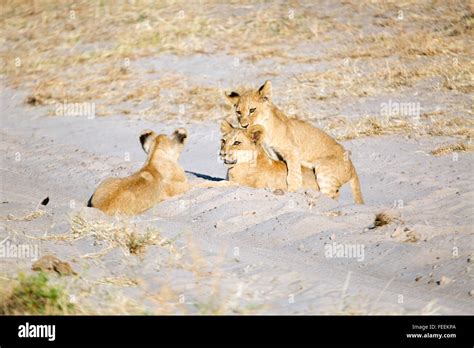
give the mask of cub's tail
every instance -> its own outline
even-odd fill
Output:
[[[354,199],[357,204],[364,204],[364,202],[361,191],[359,178],[355,170],[356,169],[354,169],[352,177],[349,182],[351,187],[352,192]]]

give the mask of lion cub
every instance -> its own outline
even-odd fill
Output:
[[[187,137],[187,131],[180,127],[169,137],[164,134],[158,135],[150,130],[143,131],[139,138],[144,150],[148,155],[147,159],[143,167],[137,172],[125,178],[108,178],[101,183],[89,200],[88,206],[97,208],[110,215],[121,213],[128,215],[135,215],[143,212],[156,204],[170,197],[181,194],[189,189],[188,181],[183,170],[177,162]]]
[[[264,128],[258,125],[252,126],[246,129],[238,128],[234,128],[229,122],[224,120],[221,124],[221,132],[222,134],[220,155],[228,169],[228,178],[230,182],[236,182],[243,185],[255,188],[268,188],[274,190],[276,189],[287,190],[286,175],[287,170],[284,162],[272,160],[265,153],[262,147],[261,143],[264,133]],[[307,168],[302,168],[303,182],[304,187],[320,191],[313,172],[313,171]]]
[[[304,121],[288,117],[273,104],[271,99],[272,93],[271,81],[267,81],[257,90],[246,91],[241,95],[236,92],[226,93],[227,98],[234,106],[240,125],[245,128],[254,125],[262,125],[265,129],[265,135],[263,142],[266,152],[274,158],[283,160],[287,166],[287,185],[289,191],[295,191],[302,187],[302,166],[313,169],[317,175],[317,168],[337,163],[337,172],[349,171],[345,175],[350,178],[349,180],[356,203],[363,204],[359,180],[355,170],[344,148],[325,132]],[[323,186],[321,180],[317,178],[319,186]],[[350,162],[345,166],[342,161]]]

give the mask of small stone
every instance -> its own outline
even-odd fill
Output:
[[[283,195],[285,194],[283,190],[279,189],[275,189],[273,192],[274,195]]]
[[[59,260],[56,256],[52,255],[46,255],[37,261],[32,265],[32,270],[36,271],[51,272],[55,272],[61,275],[73,275],[77,274],[72,268],[69,263]]]
[[[336,238],[335,234],[333,234],[328,238],[331,240],[335,240]]]
[[[452,282],[452,279],[448,277],[444,276],[442,276],[439,281],[436,282],[438,286],[439,285],[444,285],[448,284]]]
[[[417,282],[421,279],[422,279],[422,276],[417,276],[415,279],[416,283]]]
[[[473,297],[474,297],[474,290],[471,290],[469,293],[470,296]]]
[[[391,235],[391,238],[397,238],[399,241],[404,242],[416,242],[420,240],[420,235],[410,228],[406,227],[398,226]]]
[[[397,227],[391,235],[391,238],[395,238],[401,235],[403,231],[404,230],[400,227]]]

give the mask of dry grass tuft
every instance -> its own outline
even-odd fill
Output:
[[[472,151],[473,147],[468,144],[462,143],[464,142],[461,142],[457,143],[441,146],[431,151],[430,153],[435,156],[440,156],[455,152],[465,152]]]
[[[47,214],[46,210],[38,208],[38,209],[35,210],[23,216],[21,216],[19,217],[12,214],[8,214],[7,216],[7,220],[14,221],[31,221],[36,219],[44,215],[48,215]]]
[[[106,242],[108,248],[120,248],[127,254],[137,255],[143,253],[147,245],[167,245],[167,240],[161,238],[159,232],[155,230],[147,230],[144,234],[126,224],[112,223],[101,221],[89,221],[78,215],[77,215],[72,218],[71,225],[71,234],[70,238],[75,239],[83,238],[86,236],[92,236],[98,240]]]
[[[123,276],[119,276],[121,277],[107,277],[100,281],[98,281],[98,283],[105,284],[111,284],[117,286],[135,286],[139,285],[139,281],[138,280]]]
[[[135,254],[133,255],[142,254],[145,250],[146,245],[151,245],[155,244],[155,237],[150,234],[151,233],[147,233],[144,235],[139,235],[137,232],[133,231],[127,235],[125,244],[130,254]]]
[[[394,216],[385,212],[380,212],[382,213],[377,213],[375,218],[374,225],[376,227],[384,226],[385,225],[390,224],[393,220],[394,222]]]
[[[336,139],[341,140],[348,140],[361,137],[367,137],[385,135],[390,134],[403,133],[407,134],[413,131],[414,125],[406,119],[398,117],[392,117],[383,119],[379,119],[375,117],[364,117],[353,121],[345,119],[330,123],[327,128],[331,131],[336,133]]]
[[[326,123],[320,122],[318,125],[334,136],[337,140],[349,140],[357,138],[396,134],[420,136],[453,136],[462,138],[469,142],[474,136],[474,120],[463,117],[449,117],[445,116],[441,117],[426,116],[422,115],[421,117],[387,116],[380,117],[368,116],[353,119],[349,119],[342,117],[335,117]]]
[[[140,231],[136,226],[133,226],[125,221],[115,221],[115,222],[96,220],[89,220],[79,215],[74,215],[71,219],[71,233],[56,235],[51,235],[40,237],[40,239],[57,241],[72,242],[88,237],[92,237],[101,242],[105,242],[106,246],[102,251],[95,253],[82,256],[88,258],[102,257],[114,248],[121,248],[126,255],[139,255],[144,253],[147,246],[156,245],[161,246],[177,257],[178,252],[171,241],[167,238],[161,237],[159,231],[149,228],[144,232]]]

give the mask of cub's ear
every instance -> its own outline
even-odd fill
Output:
[[[255,143],[261,143],[263,139],[265,131],[264,127],[260,125],[252,125],[254,126],[250,126],[247,130],[247,133],[252,141]]]
[[[140,142],[144,151],[148,154],[152,146],[154,137],[153,138],[154,132],[151,130],[145,130],[143,131],[142,131],[139,137]]]
[[[271,101],[272,95],[272,86],[271,81],[267,80],[258,90],[258,92],[263,99],[266,100]]]
[[[227,99],[231,104],[231,105],[235,106],[239,102],[240,98],[240,94],[236,92],[232,92],[228,93],[226,91],[225,95]]]
[[[223,120],[220,125],[220,130],[223,135],[227,134],[231,132],[233,128],[231,124],[226,120]]]
[[[183,128],[178,128],[173,132],[172,137],[177,141],[182,144],[184,144],[188,136],[187,130]]]

